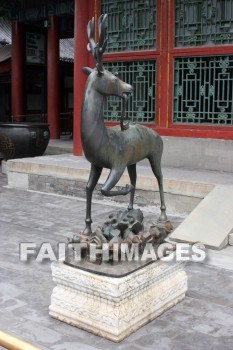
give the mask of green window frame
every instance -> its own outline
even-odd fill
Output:
[[[174,79],[173,102],[173,123],[194,124],[225,125],[233,125],[233,55],[215,55],[217,56],[193,57],[179,57],[174,59]]]
[[[145,61],[141,60],[139,61],[105,62],[105,68],[115,74],[117,73],[120,79],[132,85],[134,89],[133,95],[129,98],[126,109],[126,117],[128,117],[131,122],[144,123],[153,123],[155,115],[155,105],[156,83],[155,79],[156,67],[156,60]],[[111,96],[106,99],[104,107],[104,113],[105,121],[115,122],[120,120],[122,108],[122,98]]]
[[[175,39],[174,37],[175,47],[200,46],[206,45],[210,46],[221,45],[226,45],[233,44],[233,0],[175,0]]]
[[[104,64],[105,68],[114,73],[118,73],[120,79],[132,85],[134,89],[132,96],[128,100],[126,108],[126,118],[128,117],[131,122],[148,124],[155,122],[156,71],[156,57],[159,55],[156,52],[156,30],[157,0],[100,0],[100,13],[108,13],[107,32],[109,39]],[[104,116],[106,122],[115,122],[119,121],[122,110],[122,99],[112,96],[107,98],[104,107]],[[152,51],[148,56],[148,50]],[[109,54],[111,59],[107,60]],[[140,57],[137,56],[140,51]],[[117,54],[115,59],[114,54]]]
[[[101,0],[101,13],[108,13],[108,22],[107,29],[109,40],[107,50],[109,52],[115,52],[156,49],[156,0]]]

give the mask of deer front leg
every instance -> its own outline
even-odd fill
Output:
[[[111,190],[117,183],[121,177],[124,171],[124,167],[122,170],[122,168],[120,169],[111,169],[111,171],[106,181],[101,190],[101,192],[104,196],[111,197],[109,196],[125,195],[134,190],[134,186],[132,185],[126,185],[126,187],[120,190],[112,191]]]
[[[131,185],[135,188],[131,191],[130,196],[130,200],[128,208],[128,210],[132,210],[133,208],[134,201],[135,189],[137,176],[136,169],[136,164],[132,164],[134,165],[131,165],[127,167],[131,183]]]
[[[86,226],[85,230],[83,232],[84,235],[89,235],[92,233],[91,226],[92,221],[91,216],[91,210],[92,194],[95,187],[100,177],[102,170],[103,169],[92,164],[91,169],[91,170],[88,182],[86,186],[86,221],[85,219]]]
[[[159,186],[160,198],[161,205],[160,207],[161,213],[159,218],[159,222],[163,223],[168,221],[167,220],[166,209],[164,196],[163,183],[163,177],[161,169],[161,157],[162,153],[160,154],[154,154],[149,157],[149,161],[151,165],[152,170],[154,174],[157,179],[158,185]]]
[[[163,182],[163,177],[161,177],[157,179],[158,181],[159,190],[160,194],[161,208],[160,206],[161,212],[161,214],[159,218],[159,222],[164,223],[162,222],[167,222],[168,218],[167,220],[166,209],[164,197]]]

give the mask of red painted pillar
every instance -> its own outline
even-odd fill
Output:
[[[24,47],[23,26],[20,22],[12,22],[12,49],[11,68],[11,72],[12,76],[11,81],[11,107],[12,115],[16,121],[21,121],[23,117],[18,117],[23,115],[24,110],[23,109],[23,77],[24,75],[23,71],[24,67],[23,63],[24,53]]]
[[[168,1],[164,1],[161,3],[162,9],[161,13],[162,15],[162,21],[161,25],[162,35],[161,46],[162,44],[161,51],[161,63],[160,67],[161,71],[161,97],[160,101],[161,105],[161,114],[160,127],[167,128],[168,126],[168,102],[169,94],[168,96],[169,80],[169,62],[170,58],[169,57],[168,44],[170,32],[168,30],[168,12],[169,8]]]
[[[82,156],[81,134],[80,130],[81,112],[82,99],[85,85],[86,81],[86,77],[81,70],[83,66],[88,66],[89,62],[89,54],[87,50],[87,45],[88,41],[86,31],[87,25],[89,18],[89,5],[87,0],[75,0],[74,37],[74,122],[73,139],[74,155]]]
[[[50,20],[50,27],[48,28],[47,47],[47,106],[48,122],[50,125],[50,133],[52,139],[60,139],[60,87],[59,64],[59,22],[57,17],[51,15]]]

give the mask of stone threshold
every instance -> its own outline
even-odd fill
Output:
[[[86,183],[89,177],[90,167],[90,163],[83,157],[77,157],[70,154],[57,155],[10,160],[7,163],[3,162],[3,170],[8,176],[8,183],[9,187],[26,189],[49,193],[54,193],[71,196],[85,197],[85,189]],[[192,211],[200,202],[216,185],[227,184],[233,184],[233,178],[231,173],[221,173],[210,171],[201,171],[177,168],[163,168],[164,180],[164,188],[166,200],[169,205],[168,210],[188,213]],[[138,172],[135,202],[141,205],[159,205],[158,185],[148,163],[145,160],[137,164],[137,174]],[[97,199],[102,198],[98,191],[107,178],[109,171],[108,169],[104,169],[94,194]],[[129,183],[129,178],[126,170],[117,186],[124,186]],[[113,197],[113,200],[128,201],[127,196],[122,196],[117,198]]]

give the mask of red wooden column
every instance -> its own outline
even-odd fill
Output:
[[[160,127],[167,128],[168,126],[168,100],[169,78],[169,68],[170,58],[168,48],[169,37],[171,34],[168,30],[169,13],[170,9],[169,5],[167,0],[161,2],[161,10],[162,17],[161,28],[162,32],[161,41],[161,67],[160,65],[162,79],[161,80],[161,116]]]
[[[23,25],[18,22],[12,22],[12,47],[11,70],[12,74],[11,83],[11,105],[12,115],[16,121],[21,121],[23,117],[17,117],[24,114],[23,113],[23,73],[24,65],[23,66],[24,51]]]
[[[59,22],[57,16],[51,16],[49,21],[50,25],[48,29],[47,46],[47,104],[48,122],[50,125],[50,129],[51,139],[60,139],[60,87],[59,64]]]
[[[80,156],[82,155],[81,134],[80,126],[81,116],[81,111],[82,99],[85,85],[86,81],[86,77],[82,71],[82,67],[89,65],[89,54],[87,50],[87,45],[88,41],[86,31],[87,25],[89,18],[89,5],[87,0],[75,0],[74,31],[74,122],[73,139],[74,155]]]

